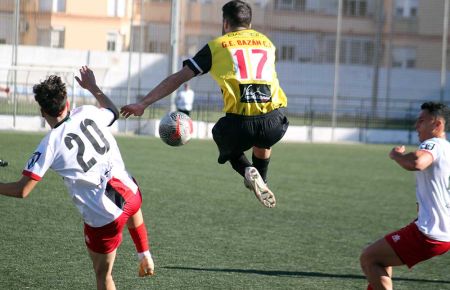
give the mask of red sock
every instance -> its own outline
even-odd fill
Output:
[[[147,251],[149,248],[147,233],[147,230],[144,222],[141,225],[136,228],[128,228],[130,234],[135,245],[137,252],[140,253]]]

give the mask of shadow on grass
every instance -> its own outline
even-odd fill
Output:
[[[298,276],[305,277],[329,278],[350,279],[359,279],[366,280],[366,277],[362,275],[344,274],[323,273],[319,272],[292,271],[261,270],[251,269],[228,269],[210,268],[188,267],[167,266],[162,268],[168,269],[183,270],[197,271],[214,272],[227,272],[231,273],[252,274],[283,277],[294,277]],[[429,283],[450,284],[450,281],[442,280],[415,279],[413,278],[396,278],[394,277],[393,281],[407,281],[414,282]]]

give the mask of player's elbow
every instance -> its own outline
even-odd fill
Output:
[[[31,191],[26,189],[27,188],[18,188],[13,195],[14,197],[18,198],[23,199],[27,198]]]
[[[422,171],[428,168],[428,164],[424,162],[421,162],[420,159],[414,162],[414,169],[412,170],[417,171]]]
[[[403,166],[406,170],[413,171],[420,171],[425,170],[428,166],[426,163],[422,162],[418,159],[417,159],[410,162],[409,162]]]
[[[27,198],[33,189],[36,183],[37,182],[33,181],[26,182],[26,179],[24,179],[16,183],[15,190],[15,197],[24,199]]]
[[[24,188],[20,193],[19,199],[20,198],[24,199],[28,197],[31,192],[32,191]]]

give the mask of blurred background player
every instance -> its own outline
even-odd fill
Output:
[[[193,108],[194,96],[195,96],[194,91],[190,88],[188,83],[184,83],[183,85],[183,89],[179,91],[176,97],[175,102],[177,110],[178,111],[184,113],[189,116]]]
[[[415,125],[421,143],[415,152],[405,153],[405,146],[397,146],[391,150],[389,157],[398,163],[403,168],[410,171],[416,171],[416,194],[418,209],[418,218],[405,227],[389,234],[370,245],[363,252],[360,259],[362,269],[369,282],[368,289],[392,289],[392,266],[406,265],[410,268],[420,262],[445,253],[450,249],[450,144],[446,139],[446,125],[448,126],[450,112],[448,106],[438,103],[428,102],[421,105],[421,111]]]
[[[141,116],[145,108],[176,90],[179,86],[192,78],[209,72],[219,85],[223,95],[225,116],[216,123],[212,131],[214,140],[218,146],[219,154],[218,163],[223,164],[229,160],[234,170],[244,177],[244,182],[247,188],[251,189],[262,204],[267,207],[274,207],[276,203],[275,196],[267,185],[267,174],[271,153],[271,147],[283,137],[288,127],[289,122],[280,109],[287,106],[287,99],[279,84],[275,68],[275,45],[264,35],[251,29],[252,11],[250,6],[245,1],[230,1],[222,7],[223,16],[222,35],[211,41],[200,50],[194,57],[184,61],[182,69],[166,78],[139,102],[121,107],[121,114],[126,118],[132,115]],[[253,147],[252,164],[243,153]]]
[[[122,230],[126,223],[138,253],[140,276],[153,275],[154,265],[149,249],[146,227],[141,210],[142,197],[138,186],[126,170],[117,144],[108,127],[114,123],[119,115],[118,110],[108,97],[98,88],[93,72],[84,65],[80,70],[81,78],[75,77],[81,87],[91,92],[98,102],[101,108],[93,106],[81,106],[70,111],[65,85],[58,76],[53,75],[33,87],[35,98],[40,107],[42,115],[52,129],[42,140],[24,168],[22,177],[18,182],[0,183],[0,194],[20,198],[26,198],[50,167],[61,175],[77,208],[83,216],[85,240],[92,261],[97,283],[97,289],[116,289],[111,275],[117,249],[122,241]]]
[[[4,87],[0,86],[0,92],[4,92],[5,94],[9,94],[10,90],[9,87]]]

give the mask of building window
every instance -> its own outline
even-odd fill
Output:
[[[145,44],[144,51],[156,53],[168,53],[170,50],[170,25],[166,24],[156,23],[149,23],[147,27],[145,40]]]
[[[50,46],[50,30],[48,29],[38,29],[37,32],[37,45],[39,46],[43,46],[47,47]]]
[[[326,53],[325,62],[328,63],[335,63],[336,44],[336,40],[334,39],[328,39],[326,42]],[[343,41],[341,41],[341,45],[339,62],[344,64],[347,63],[346,57],[347,53],[346,54],[347,48],[347,42]]]
[[[416,67],[416,49],[411,47],[394,47],[392,53],[392,65],[393,67],[402,68],[412,68]]]
[[[118,37],[117,33],[112,32],[107,34],[107,51],[117,51],[118,49]]]
[[[344,0],[343,3],[343,14],[347,16],[366,16],[367,14],[367,0]]]
[[[269,1],[270,0],[255,0],[254,5],[257,6],[262,7],[266,7]]]
[[[63,48],[64,46],[65,36],[65,32],[64,28],[55,28],[53,29],[38,29],[38,34],[37,44],[40,46],[58,48]]]
[[[282,45],[280,49],[279,50],[279,54],[278,59],[281,61],[293,61],[295,56],[295,48],[294,46],[286,45]]]
[[[65,12],[66,10],[66,0],[55,0],[54,3],[54,10],[52,11],[57,12]]]
[[[125,0],[108,0],[107,15],[111,17],[124,17],[125,15]]]
[[[275,3],[275,9],[280,10],[288,10],[301,11],[305,11],[306,9],[306,0],[276,0]]]
[[[395,16],[400,18],[404,18],[417,17],[418,13],[418,0],[395,0]]]
[[[53,0],[40,0],[39,3],[39,10],[43,12],[48,12],[52,11],[52,4]]]
[[[57,48],[62,48],[64,47],[65,37],[65,32],[64,28],[60,28],[58,29],[52,29],[51,32],[50,43],[50,47]]]
[[[66,0],[39,0],[39,10],[43,12],[65,12],[66,10]]]
[[[344,37],[341,41],[340,58],[340,63],[344,64],[357,65],[369,65],[373,64],[374,58],[374,42],[371,40],[361,38],[361,39],[350,38],[346,39]],[[335,39],[328,39],[326,43],[326,62],[330,63],[334,63],[335,59],[335,50],[336,44]]]
[[[146,51],[154,53],[168,53],[170,50],[170,44],[166,42],[150,41],[148,43],[148,47],[146,50]]]

